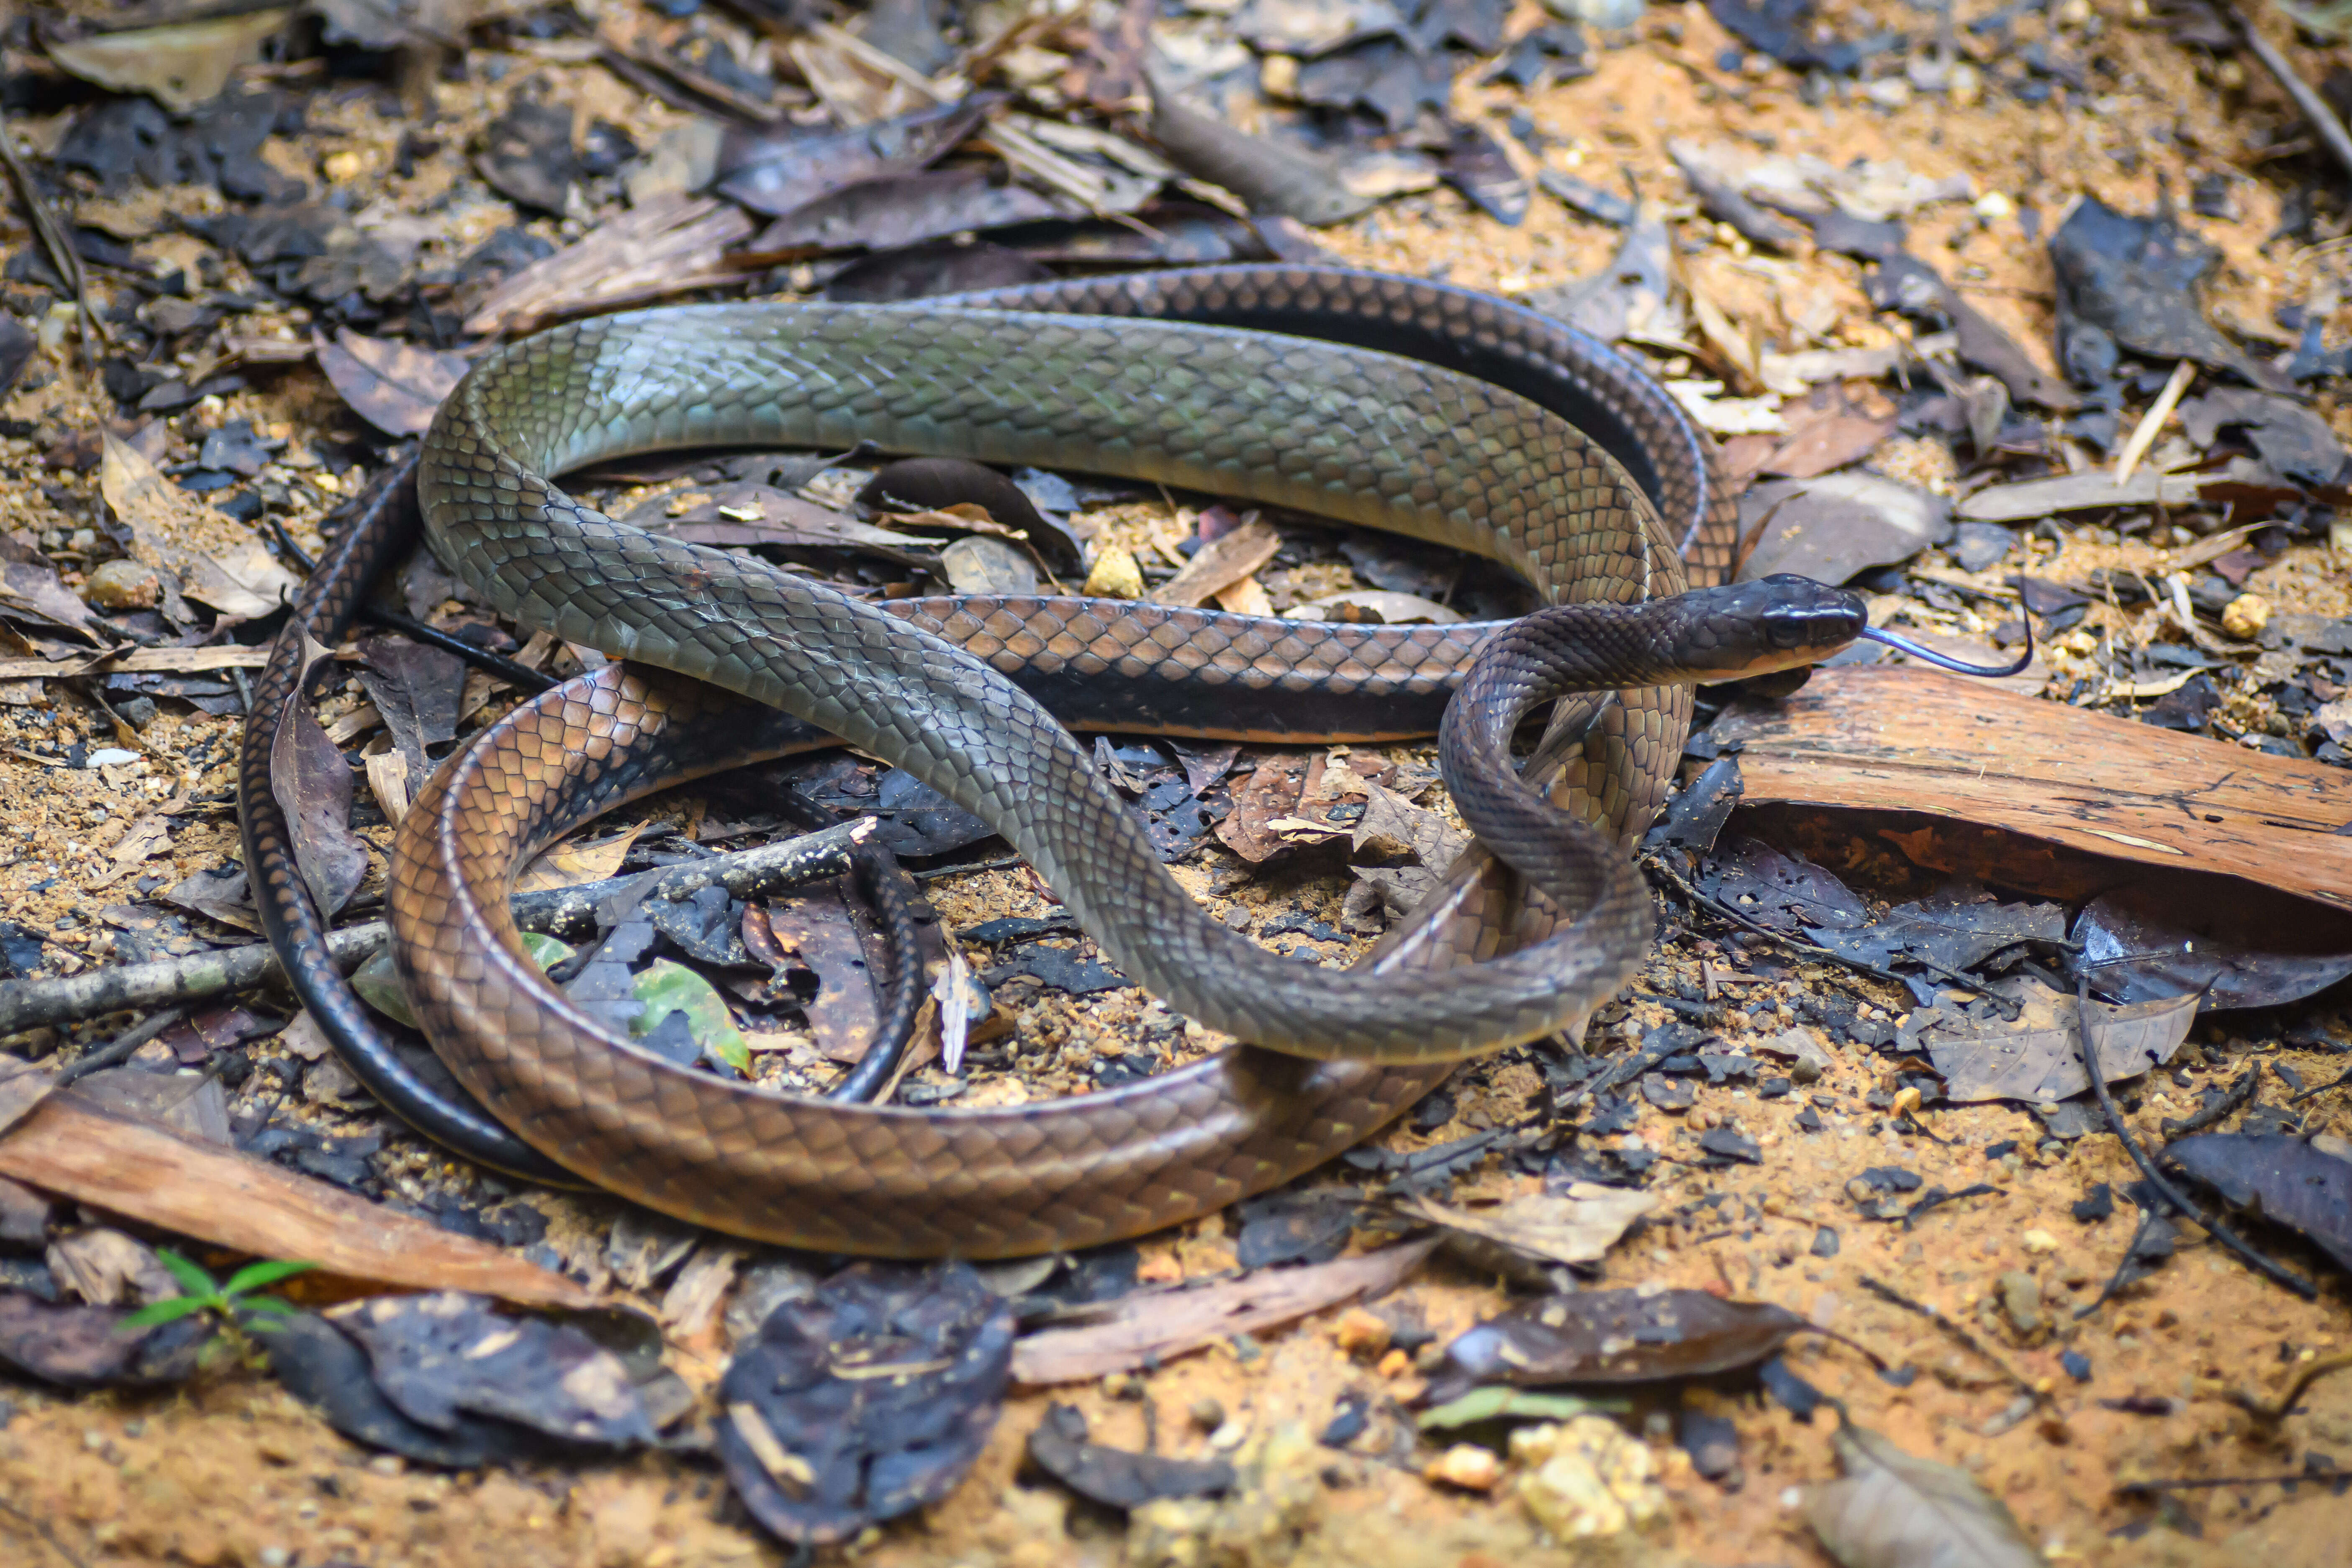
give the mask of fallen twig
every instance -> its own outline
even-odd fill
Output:
[[[2011,1385],[2039,1402],[2050,1397],[1962,1326],[1930,1304],[1914,1300],[1873,1277],[1863,1276],[1859,1283],[1886,1302],[1925,1317],[1998,1372]]]
[[[562,937],[593,933],[598,905],[618,894],[635,891],[646,876],[658,878],[646,897],[679,901],[708,886],[723,886],[733,897],[747,897],[846,873],[853,852],[876,830],[870,818],[813,834],[652,872],[516,895],[511,906],[521,929]],[[271,946],[257,944],[151,963],[101,969],[68,978],[0,983],[0,1035],[166,1004],[196,1002],[280,980],[284,973]],[[331,932],[328,948],[339,965],[348,969],[373,956],[389,938],[386,924],[375,921]]]
[[[185,1008],[174,1006],[158,1012],[130,1029],[107,1045],[90,1051],[57,1074],[56,1086],[61,1088],[90,1074],[127,1060],[140,1047],[155,1038],[186,1016]]]
[[[2306,1363],[2275,1405],[2263,1401],[2251,1390],[2241,1389],[2232,1394],[2232,1402],[2266,1423],[2274,1424],[2293,1413],[2297,1404],[2309,1386],[2320,1377],[2352,1366],[2352,1352],[2344,1352]]]
[[[2318,91],[2305,82],[2284,54],[2261,34],[2242,6],[2231,6],[2249,50],[2273,77],[2320,142],[2347,173],[2352,173],[2352,135]]]
[[[91,310],[89,300],[87,274],[79,255],[54,210],[40,194],[30,171],[16,148],[12,136],[0,132],[0,161],[4,161],[51,263],[71,292],[75,303],[78,326],[85,354],[89,355],[93,331],[100,341],[113,342],[108,324]]]
[[[2102,1110],[2120,1142],[2150,1184],[2184,1216],[2196,1221],[2253,1268],[2307,1300],[2316,1299],[2316,1286],[2266,1258],[2219,1220],[2210,1219],[2161,1174],[2128,1130],[2107,1089],[2104,1073],[2097,1063],[2091,1034],[2087,977],[2077,976],[2078,1047],[2089,1079]]]

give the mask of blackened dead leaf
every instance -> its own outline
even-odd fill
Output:
[[[385,434],[396,437],[420,435],[429,426],[436,409],[466,373],[469,363],[462,356],[384,339],[370,338],[342,326],[332,342],[314,332],[313,344],[320,368],[352,408]]]
[[[2093,195],[2081,202],[2048,243],[2058,289],[2062,336],[2069,366],[2078,380],[2105,378],[2091,373],[2112,363],[2115,345],[2161,361],[2191,360],[2214,369],[2231,370],[2260,387],[2291,393],[2292,383],[2240,350],[2205,319],[2200,298],[2203,281],[2220,257],[2214,248],[2183,231],[2167,209],[2147,218],[2119,214]]]
[[[1476,126],[1458,126],[1454,142],[1445,154],[1444,177],[1490,216],[1508,226],[1517,226],[1525,219],[1533,188],[1490,132]]]
[[[2326,418],[2307,405],[2294,399],[2241,387],[2224,386],[2180,404],[2178,413],[2184,431],[2200,449],[2210,448],[2222,427],[2242,428],[2260,457],[2276,474],[2311,488],[2340,486],[2351,460]]]
[[[1964,299],[1933,268],[1905,251],[1885,256],[1866,284],[1873,303],[1916,317],[1949,322],[1957,337],[1959,358],[1996,375],[2014,399],[2063,411],[2078,406],[2081,400],[2063,382],[2039,368],[2014,340]]]
[[[1009,287],[1050,280],[1053,273],[1019,251],[982,240],[967,244],[929,243],[869,255],[835,274],[824,288],[822,298],[835,303],[890,303],[949,293]]]
[[[1611,1289],[1549,1298],[1492,1318],[1457,1337],[1446,1350],[1446,1366],[1432,1380],[1431,1399],[1440,1403],[1485,1382],[1535,1387],[1556,1384],[1634,1384],[1706,1375],[1754,1365],[1779,1351],[1792,1334],[1811,1331],[1806,1320],[1770,1303],[1727,1301],[1696,1289],[1673,1289],[1649,1295],[1632,1289]]]
[[[462,1415],[492,1417],[572,1444],[621,1449],[656,1441],[656,1434],[621,1362],[576,1328],[540,1320],[504,1318],[483,1298],[446,1291],[422,1296],[377,1298],[332,1310],[329,1320],[367,1351],[377,1387],[406,1417],[437,1432],[458,1433]]]
[[[978,98],[921,110],[874,124],[841,131],[731,132],[720,155],[718,193],[760,213],[780,216],[853,183],[912,173],[928,165],[970,134],[992,105],[991,99]]]
[[[2017,1019],[1984,1025],[1939,1023],[1919,1035],[1937,1072],[1944,1077],[1948,1099],[1959,1102],[2007,1098],[2034,1103],[2065,1100],[2090,1088],[2081,1062],[2075,999],[2029,978],[1998,983],[2000,989],[2022,1006]],[[2091,1034],[2103,1072],[2110,1082],[2147,1072],[2169,1060],[2184,1040],[2198,1011],[2199,996],[2194,992],[2110,1007],[2094,1001]]]
[[[967,459],[950,458],[913,458],[892,462],[877,471],[856,497],[861,507],[898,513],[941,511],[963,504],[978,505],[1002,528],[1019,531],[1054,569],[1082,573],[1085,563],[1081,544],[1066,528],[1045,516],[1021,486],[999,470]]]
[[[1189,1460],[1111,1447],[1089,1442],[1084,1415],[1074,1407],[1057,1403],[1050,1405],[1044,1422],[1031,1434],[1027,1447],[1030,1460],[1085,1499],[1109,1507],[1127,1510],[1158,1499],[1216,1495],[1231,1489],[1236,1478],[1233,1467],[1223,1459]]]
[[[820,1047],[829,1059],[845,1064],[860,1060],[872,1044],[879,1026],[878,1008],[866,955],[849,909],[836,889],[751,907],[742,931],[751,955],[776,967],[779,978],[791,984],[796,975],[807,975],[816,982],[813,994],[803,989],[803,1010]]]
[[[1235,1246],[1237,1262],[1243,1268],[1257,1268],[1281,1264],[1326,1262],[1340,1255],[1353,1231],[1362,1207],[1353,1193],[1310,1192],[1276,1192],[1247,1200],[1234,1210],[1242,1225]]]
[[[201,1316],[185,1317],[142,1332],[125,1332],[121,1326],[128,1312],[110,1307],[68,1305],[46,1301],[26,1290],[0,1289],[0,1365],[68,1389],[156,1385],[182,1381],[195,1372],[198,1352],[215,1331],[210,1321]]]
[[[572,143],[573,110],[570,105],[518,99],[502,116],[488,128],[478,165],[484,178],[496,189],[520,205],[561,218],[580,168]]]
[[[1707,10],[1729,33],[1784,65],[1801,70],[1817,67],[1832,72],[1850,72],[1873,55],[1900,43],[1899,35],[1875,34],[1855,41],[1817,39],[1812,0],[1709,0]]]
[[[1015,1321],[1011,1303],[987,1290],[970,1267],[957,1262],[921,1270],[862,1263],[841,1272],[807,1297],[782,1303],[733,1360],[719,1386],[718,1450],[738,1491],[761,1524],[786,1541],[820,1544],[840,1541],[947,1495],[976,1458],[997,1418],[1010,1370]]]
[[[2352,917],[2233,879],[2198,879],[2191,884],[2158,877],[2103,894],[2083,909],[2070,934],[2082,946],[2078,959],[2102,994],[2126,1001],[2143,1001],[2205,987],[2210,1006],[2221,1010],[2275,1005],[2319,992],[2352,973]]]
[[[1799,929],[1841,931],[1860,927],[1867,918],[1867,907],[1832,873],[1796,854],[1786,854],[1754,838],[1736,838],[1725,855],[1704,865],[1699,887],[1711,897],[1737,907],[1742,915],[1774,931],[1793,931]]]
[[[361,645],[362,663],[358,678],[374,704],[407,767],[411,791],[422,790],[438,757],[434,750],[454,741],[466,675],[466,665],[456,655],[398,637],[372,637]]]
[[[2352,1270],[2352,1162],[2296,1136],[2242,1134],[2196,1135],[2168,1144],[2164,1152],[2189,1173],[2218,1192],[2233,1205],[2303,1232],[2345,1268]]]
[[[1965,1472],[1907,1454],[1876,1433],[1844,1421],[1832,1440],[1846,1475],[1811,1489],[1805,1517],[1830,1552],[1845,1568],[2039,1568],[2045,1563],[2007,1508]]]
[[[889,249],[971,231],[980,231],[1063,216],[1052,202],[1026,187],[1000,182],[985,169],[953,169],[864,180],[821,196],[781,216],[751,243],[757,253],[863,248]]]
[[[1899,563],[1951,537],[1951,502],[1925,490],[1865,473],[1840,473],[1757,485],[1740,499],[1743,531],[1763,531],[1739,573],[1742,582],[1790,572],[1829,584],[1843,584],[1868,567]]]
[[[37,336],[14,315],[0,311],[0,395],[12,389],[37,345]]]
[[[410,1419],[375,1385],[365,1352],[327,1320],[310,1313],[255,1314],[247,1325],[268,1358],[271,1371],[287,1391],[315,1410],[338,1431],[358,1442],[416,1462],[466,1468],[513,1453],[519,1434],[501,1424],[457,1413],[447,1425],[438,1429]]]
[[[1224,187],[1242,198],[1253,212],[1284,216],[1318,226],[1342,222],[1367,211],[1373,203],[1347,190],[1331,168],[1315,155],[1268,138],[1248,134],[1183,103],[1156,76],[1152,78],[1150,133],[1172,162],[1194,176]]]
[[[270,763],[271,792],[288,817],[297,859],[306,885],[323,915],[331,916],[348,901],[366,875],[369,851],[349,825],[354,789],[351,771],[315,718],[305,694],[311,671],[331,651],[305,637],[304,674],[289,694],[274,742]]]

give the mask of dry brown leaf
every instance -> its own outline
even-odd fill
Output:
[[[102,497],[133,538],[132,556],[176,578],[183,593],[229,617],[243,621],[271,614],[296,586],[296,578],[273,558],[257,535],[178,489],[149,459],[110,430],[104,433],[100,483]],[[127,659],[116,668],[131,668]]]
[[[598,226],[577,242],[516,272],[481,300],[464,323],[467,333],[494,336],[518,332],[562,316],[608,310],[741,277],[721,268],[721,256],[749,237],[757,225],[741,208],[712,197],[662,197]]]
[[[1965,1472],[1906,1453],[1882,1436],[1847,1421],[1832,1439],[1846,1475],[1811,1489],[1805,1518],[1843,1568],[2041,1568],[2045,1562],[2002,1502],[1987,1492]]]
[[[1928,1032],[1921,1036],[1950,1100],[1963,1102],[2001,1099],[2037,1102],[2063,1100],[2089,1089],[2079,1047],[2076,999],[2029,978],[1997,987],[2023,1006],[2021,1016],[1958,1037]],[[2105,1078],[2112,1082],[2143,1074],[2171,1060],[2194,1022],[2202,994],[2192,993],[2116,1006],[2092,1003],[2091,1039]]]
[[[1194,1289],[1133,1295],[1110,1304],[1101,1321],[1081,1327],[1047,1329],[1024,1337],[1014,1347],[1013,1375],[1016,1382],[1039,1384],[1080,1381],[1160,1362],[1235,1334],[1260,1331],[1348,1300],[1381,1294],[1404,1280],[1436,1245],[1433,1237],[1367,1255],[1304,1268],[1276,1269]]]
[[[0,680],[74,676],[101,670],[106,673],[194,673],[229,668],[261,668],[268,663],[268,647],[232,645],[208,647],[131,648],[117,654],[59,662],[39,658],[0,659]]]
[[[624,859],[646,825],[638,823],[608,838],[588,844],[560,844],[537,856],[517,877],[514,889],[517,893],[568,887],[617,877]]]
[[[1202,545],[1174,576],[1147,596],[1153,602],[1166,605],[1196,606],[1254,574],[1270,562],[1282,546],[1279,535],[1271,525],[1261,521],[1249,523]]]
[[[1575,1182],[1564,1195],[1536,1194],[1516,1197],[1488,1207],[1464,1208],[1424,1198],[1407,1198],[1398,1203],[1399,1211],[1490,1248],[1500,1248],[1520,1259],[1538,1265],[1583,1263],[1601,1259],[1634,1221],[1657,1207],[1657,1199],[1649,1194]]]
[[[516,1303],[579,1307],[593,1304],[593,1294],[566,1279],[509,1256],[495,1247],[460,1237],[243,1153],[205,1145],[168,1130],[93,1108],[79,1085],[48,1094],[0,1137],[0,1173],[31,1186],[217,1246],[264,1258],[301,1258],[344,1278],[431,1289],[448,1289],[496,1295]],[[47,1089],[47,1083],[18,1089],[25,1076],[47,1080],[51,1075],[31,1068],[0,1082],[0,1103]]]
[[[134,821],[110,849],[110,868],[85,887],[92,890],[105,888],[140,868],[147,859],[170,848],[169,820],[158,812],[149,812]]]
[[[323,915],[331,916],[347,902],[367,873],[368,847],[349,826],[353,791],[350,769],[314,716],[305,693],[311,669],[331,652],[305,635],[303,675],[287,697],[269,760],[272,793],[286,814],[298,863],[305,882]]]
[[[412,344],[364,336],[344,326],[331,342],[314,331],[313,345],[320,368],[348,405],[377,428],[394,437],[419,435],[427,430],[436,408],[469,369],[469,362],[462,355],[428,350]]]
[[[47,42],[47,52],[58,67],[115,92],[149,94],[168,110],[184,114],[220,94],[237,67],[259,60],[264,44],[282,28],[294,12],[280,8]]]

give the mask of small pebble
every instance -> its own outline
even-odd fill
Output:
[[[2040,1285],[2032,1275],[2019,1270],[2001,1274],[1999,1283],[2003,1309],[2020,1336],[2032,1336],[2043,1326]]]
[[[2063,1352],[2060,1359],[2063,1369],[2077,1383],[2088,1383],[2092,1375],[2092,1364],[2087,1357],[2076,1351],[2069,1350]]]
[[[1395,1379],[1405,1375],[1413,1369],[1413,1358],[1401,1349],[1391,1349],[1380,1360],[1376,1369],[1379,1375],[1386,1379]]]
[[[1430,1463],[1423,1472],[1426,1479],[1473,1491],[1488,1491],[1500,1482],[1504,1469],[1500,1457],[1493,1450],[1473,1443],[1455,1445]]]
[[[2271,605],[2262,595],[2249,593],[2241,595],[2232,600],[2223,608],[2221,618],[2222,628],[2228,636],[2241,641],[2253,641],[2263,634],[2270,618]]]
[[[2039,1256],[2053,1253],[2058,1249],[2058,1241],[2048,1230],[2038,1228],[2032,1228],[2023,1233],[2021,1238],[2021,1246],[2028,1254]]]
[[[127,558],[106,562],[89,574],[80,593],[85,601],[97,608],[114,611],[152,608],[160,602],[161,580],[154,569]]]
[[[1202,1396],[1194,1400],[1189,1407],[1189,1415],[1193,1423],[1201,1428],[1213,1430],[1221,1427],[1227,1420],[1227,1413],[1220,1401],[1211,1396]]]

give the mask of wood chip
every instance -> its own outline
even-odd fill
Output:
[[[1269,1328],[1344,1301],[1379,1295],[1403,1281],[1437,1244],[1432,1237],[1364,1256],[1301,1268],[1271,1270],[1197,1289],[1130,1296],[1112,1304],[1102,1321],[1081,1327],[1047,1329],[1023,1338],[1014,1348],[1013,1375],[1017,1383],[1044,1384],[1087,1380],[1165,1360],[1234,1335]]]
[[[1197,606],[1253,575],[1273,559],[1281,547],[1280,536],[1270,524],[1258,520],[1203,544],[1175,575],[1148,596],[1153,602],[1167,605]]]
[[[1710,732],[1724,745],[1740,744],[1746,803],[1770,801],[1921,813],[1993,826],[2123,860],[2232,874],[2344,909],[2352,902],[2352,773],[2057,704],[1927,668],[1821,668],[1798,694],[1769,710],[1744,707],[1726,715]]]
[[[48,1074],[30,1068],[0,1081],[0,1120],[12,1105],[24,1107],[0,1140],[0,1173],[33,1187],[256,1258],[302,1259],[344,1278],[425,1289],[452,1289],[496,1295],[518,1304],[586,1307],[594,1295],[563,1277],[514,1258],[493,1246],[457,1236],[251,1156],[199,1143],[162,1127],[97,1110],[78,1087],[47,1093]]]

